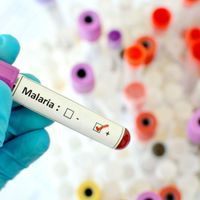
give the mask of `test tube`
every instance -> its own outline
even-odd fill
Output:
[[[96,99],[94,95],[95,85],[95,78],[94,74],[93,69],[89,64],[85,63],[79,63],[72,67],[71,74],[71,83],[73,88],[76,93],[81,95],[84,105],[85,105],[95,111],[102,114],[103,113],[106,117],[106,113],[104,113],[98,103],[99,99]]]
[[[146,65],[150,64],[153,60],[156,54],[157,48],[157,44],[155,39],[153,38],[155,37],[149,36],[141,36],[143,37],[139,37],[136,41],[136,43],[141,45],[145,47],[143,48],[145,48],[147,53],[146,57],[145,62]]]
[[[167,30],[169,27],[171,23],[172,19],[172,15],[171,11],[167,8],[163,7],[159,7],[157,8],[152,12],[151,19],[152,25],[155,31],[159,33]]]
[[[121,88],[122,90],[124,79],[123,81],[124,75],[124,73],[123,62],[120,56],[120,55],[122,48],[122,34],[120,30],[116,29],[112,29],[112,30],[108,32],[107,36],[108,54],[108,63],[110,68],[111,76],[113,76],[113,78],[116,78],[117,84],[117,91],[121,91]]]
[[[190,48],[186,56],[185,69],[186,69],[185,76],[184,78],[186,79],[184,81],[186,93],[190,95],[193,91],[195,87],[197,84],[199,78],[200,70],[200,40],[196,42],[190,47]]]
[[[190,51],[192,52],[190,54],[193,61],[198,70],[199,73],[200,63],[200,40],[199,40],[193,44]]]
[[[124,88],[124,94],[127,101],[130,106],[130,107],[133,111],[138,112],[142,110],[146,101],[147,95],[146,88],[142,82],[133,82],[129,84]]]
[[[170,199],[177,200],[181,200],[182,198],[182,196],[180,190],[174,185],[170,185],[168,186],[167,186],[161,189],[159,193],[161,197],[162,200]]]
[[[72,85],[75,91],[82,94],[86,94],[91,92],[94,89],[95,85],[95,79],[93,71],[91,66],[85,63],[80,63],[76,65],[72,68],[72,69],[71,73]]]
[[[196,41],[200,40],[200,27],[194,27],[187,29],[184,34],[185,39],[187,47],[189,48],[193,46],[195,42],[198,42]]]
[[[200,2],[198,1],[200,0],[182,0],[184,5],[187,6],[192,6]]]
[[[96,89],[95,85],[95,80],[94,71],[90,64],[84,63],[79,63],[72,67],[71,74],[71,80],[72,86],[75,92],[81,95],[84,105],[97,112],[98,113],[103,115],[109,118],[114,118],[113,113],[110,108],[108,104],[109,103],[105,101],[105,99],[101,97],[101,93],[99,93],[98,89]]]
[[[86,60],[89,61],[96,59],[97,55],[99,55],[100,51],[100,49],[99,45],[97,41],[98,41],[101,35],[102,30],[100,18],[98,14],[94,11],[90,10],[85,10],[79,15],[78,20],[78,30],[80,38],[84,41],[85,41],[85,45],[86,45],[84,50],[86,51]]]
[[[157,127],[157,123],[158,123],[156,118],[154,114],[150,112],[142,112],[138,114],[135,121],[135,124],[137,136],[140,141],[143,142],[151,140],[155,136]]]
[[[77,103],[33,81],[27,78],[20,74],[18,69],[0,60],[0,80],[4,81],[12,90],[13,100],[27,108],[48,118],[54,121],[56,121],[76,131],[81,133],[86,136],[112,148],[121,149],[128,145],[130,138],[130,134],[127,129],[91,111]]]
[[[192,143],[196,144],[200,144],[200,110],[196,110],[198,111],[194,112],[189,121],[187,127],[187,134],[188,138]]]
[[[77,194],[79,200],[101,200],[102,198],[102,193],[99,186],[93,181],[89,180],[88,180],[84,182],[78,187]]]
[[[135,80],[139,81],[141,78],[143,70],[146,57],[147,53],[145,48],[141,45],[135,44],[125,49],[124,56],[124,58],[126,63],[125,70],[126,68],[125,75],[125,79],[127,82],[128,84],[131,80],[131,82]]]
[[[107,41],[110,52],[111,68],[112,71],[116,71],[120,66],[121,59],[120,58],[120,52],[122,48],[122,36],[121,31],[120,31],[116,29],[113,30],[112,30],[108,33],[107,37]]]
[[[145,192],[141,194],[137,197],[137,200],[161,200],[160,196],[157,194],[153,192]]]

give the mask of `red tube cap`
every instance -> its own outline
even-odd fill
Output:
[[[150,36],[143,36],[139,38],[138,38],[136,42],[136,43],[141,45],[145,48],[146,52],[145,64],[147,65],[151,63],[153,60],[155,56],[157,48],[157,46],[156,42],[154,38]]]
[[[200,28],[198,27],[195,27],[191,28],[185,31],[185,38],[186,44],[188,47],[189,48],[194,45],[194,43],[200,40]]]
[[[152,22],[155,29],[160,30],[162,31],[167,29],[169,26],[171,22],[172,15],[170,11],[171,10],[167,10],[169,9],[162,7],[158,7],[160,8],[157,8],[153,11],[152,16]]]
[[[200,66],[200,39],[198,42],[194,43],[192,47],[191,48],[191,53],[192,57],[197,64],[199,68]]]
[[[144,47],[140,45],[136,44],[132,46],[131,46],[126,49],[124,53],[124,57],[127,62],[131,67],[136,68],[140,67],[141,65],[145,63],[146,53],[146,51]]]
[[[199,0],[183,0],[184,5],[189,6],[191,6],[199,2]]]
[[[171,199],[175,200],[179,200],[183,199],[181,197],[181,193],[176,186],[171,185],[166,187],[165,187],[160,190],[160,195],[162,199],[162,200]]]
[[[153,138],[155,134],[157,126],[157,120],[153,113],[149,112],[141,112],[136,118],[136,129],[138,138],[142,141],[147,141]]]

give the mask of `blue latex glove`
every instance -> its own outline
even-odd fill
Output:
[[[12,101],[12,96],[10,88],[2,81],[0,81],[0,189],[10,180],[14,178],[21,170],[29,166],[33,162],[37,159],[48,149],[49,145],[49,138],[48,133],[43,129],[48,126],[53,122],[27,109]],[[18,41],[10,35],[0,35],[0,59],[10,64],[14,62],[19,52],[20,48]],[[37,81],[39,81],[33,76],[27,74],[28,77]]]

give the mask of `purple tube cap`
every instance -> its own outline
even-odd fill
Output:
[[[78,25],[79,33],[81,38],[91,42],[97,41],[99,38],[101,34],[101,24],[100,19],[97,13],[93,11],[89,10],[86,10],[81,13],[78,19]]]
[[[200,109],[198,110],[194,113],[193,114],[188,123],[187,128],[187,135],[190,141],[195,144],[200,144]]]
[[[111,30],[108,34],[107,38],[109,47],[113,49],[117,49],[121,47],[122,45],[122,35],[120,31],[118,30]]]
[[[76,65],[72,68],[71,75],[72,86],[77,93],[85,94],[83,93],[90,93],[93,89],[95,85],[95,80],[92,67],[89,65],[85,63],[80,63]]]
[[[151,192],[145,192],[141,194],[137,197],[137,200],[161,200],[161,197],[155,193]]]
[[[12,90],[14,86],[14,85],[16,82],[19,72],[19,70],[13,66],[2,61],[0,61],[0,80],[4,81]]]

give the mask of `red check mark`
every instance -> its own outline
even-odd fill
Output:
[[[109,125],[103,125],[99,127],[96,127],[96,131],[99,132],[103,129],[109,127]]]

